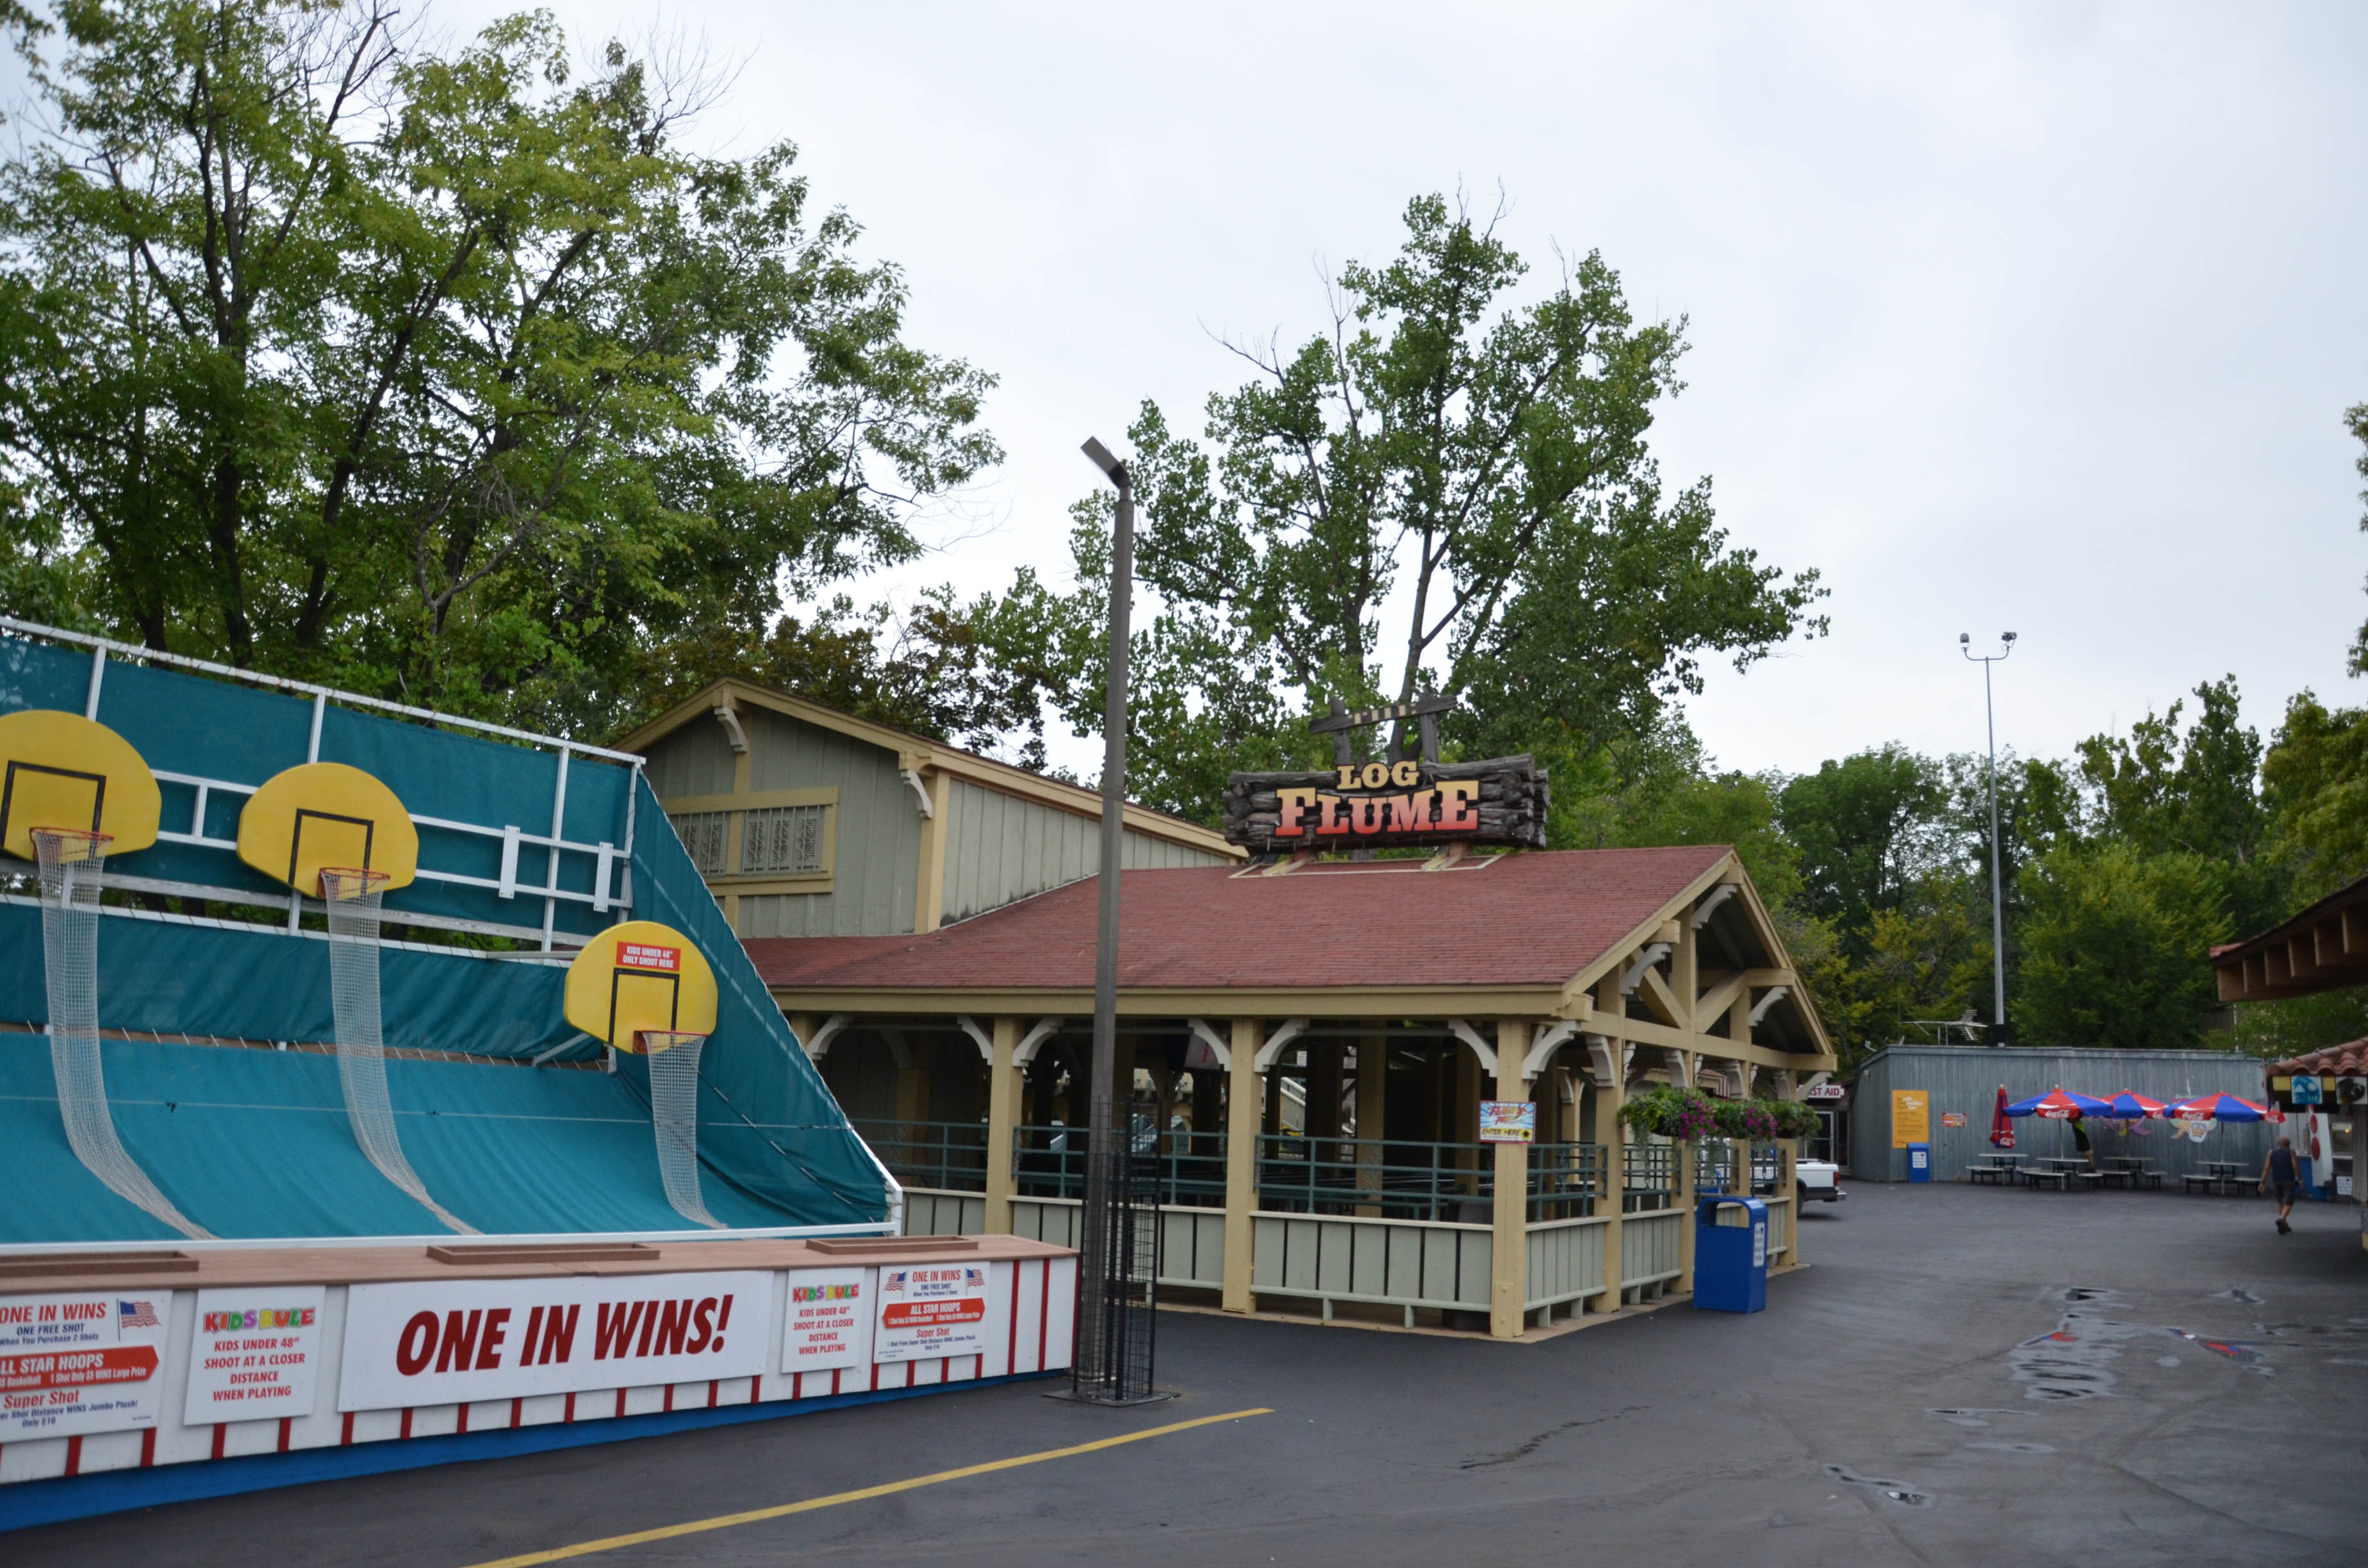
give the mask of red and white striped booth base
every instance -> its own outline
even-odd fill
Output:
[[[525,1452],[1053,1374],[1071,1365],[1077,1268],[1075,1252],[1017,1236],[512,1244],[491,1238],[439,1245],[232,1246],[0,1254],[0,1528],[329,1477]]]

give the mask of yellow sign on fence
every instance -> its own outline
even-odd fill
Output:
[[[1894,1090],[1892,1096],[1892,1148],[1900,1149],[1915,1142],[1929,1142],[1930,1139],[1930,1117],[1929,1094],[1923,1091]]]

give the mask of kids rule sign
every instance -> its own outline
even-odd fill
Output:
[[[184,1420],[190,1425],[311,1415],[314,1402],[324,1288],[316,1286],[213,1290],[199,1291],[192,1340]]]
[[[338,1409],[355,1411],[751,1376],[766,1370],[773,1277],[765,1270],[597,1278],[408,1282],[351,1287],[346,1321]]]

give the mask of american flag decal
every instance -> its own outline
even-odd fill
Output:
[[[119,1300],[119,1330],[159,1327],[159,1321],[149,1301],[126,1301]]]

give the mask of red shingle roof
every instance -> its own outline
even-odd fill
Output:
[[[1122,873],[1120,984],[1126,988],[1537,986],[1565,984],[1728,855],[1725,846],[1514,854],[1481,869],[1423,872],[1416,861],[1320,862],[1273,877],[1224,867],[1131,870]],[[768,985],[789,988],[1091,989],[1099,883],[1088,878],[925,936],[755,939],[745,943]]]
[[[2284,1075],[2297,1074],[2349,1076],[2368,1075],[2368,1039],[2340,1044],[2300,1056],[2270,1063],[2266,1071],[2271,1074]]]

